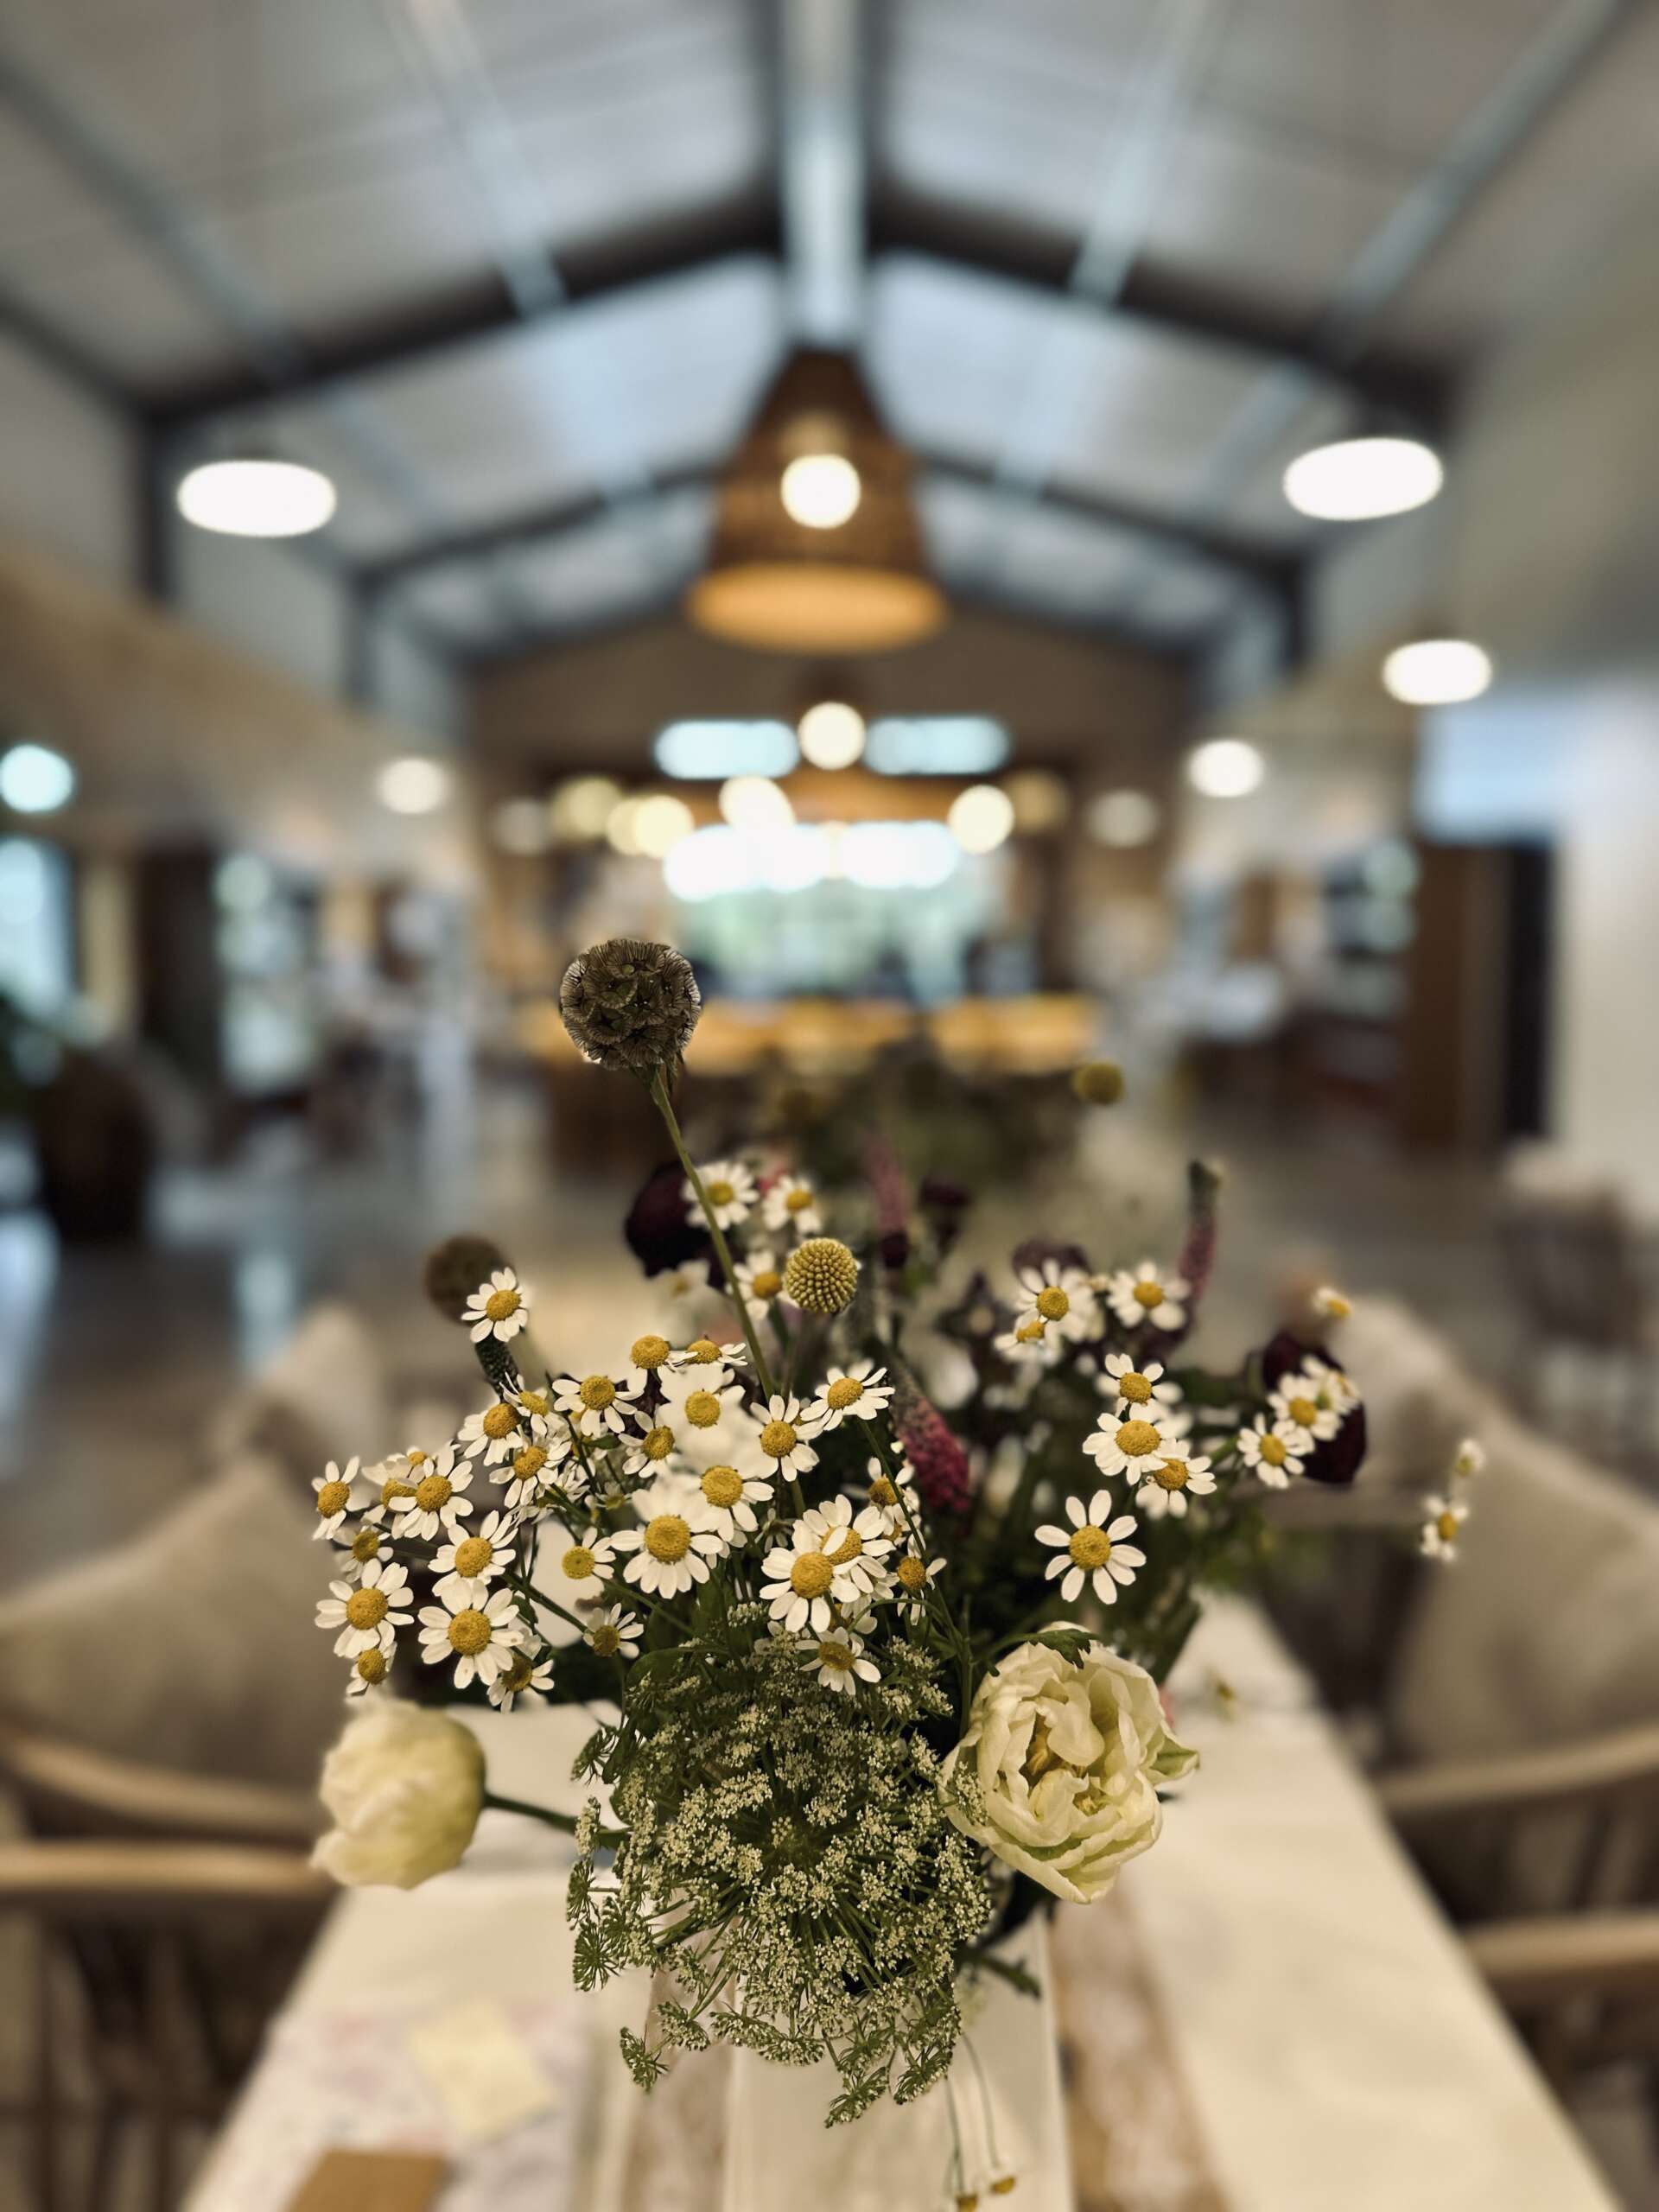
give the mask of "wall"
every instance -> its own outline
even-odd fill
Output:
[[[117,583],[132,573],[131,496],[135,456],[129,432],[108,410],[9,340],[0,338],[0,535],[29,540],[86,573]]]

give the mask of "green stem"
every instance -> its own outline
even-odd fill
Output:
[[[651,1077],[650,1091],[707,1222],[716,1254],[725,1274],[729,1296],[736,1310],[758,1381],[768,1402],[775,1394],[772,1380],[736,1272],[732,1255],[696,1166],[689,1154],[672,1105],[664,1072],[658,1068]]]
[[[486,1808],[505,1811],[536,1820],[567,1834],[575,1834],[577,1824],[575,1816],[494,1793],[486,1789],[482,1802]]]

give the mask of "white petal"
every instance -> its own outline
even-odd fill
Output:
[[[1065,1503],[1065,1512],[1075,1529],[1079,1529],[1087,1524],[1087,1516],[1082,1501],[1075,1497],[1069,1497]]]
[[[1090,1502],[1089,1514],[1090,1521],[1096,1525],[1104,1526],[1106,1516],[1109,1514],[1114,1502],[1110,1491],[1103,1489],[1096,1491]]]
[[[1068,1532],[1052,1523],[1038,1527],[1034,1532],[1037,1541],[1047,1545],[1064,1548],[1070,1542],[1070,1537]]]

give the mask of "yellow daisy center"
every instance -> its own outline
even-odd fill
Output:
[[[1013,2192],[1016,2185],[1016,2177],[1010,2175],[1005,2175],[993,2181],[990,2185],[992,2194],[995,2196],[1005,2196]]]
[[[843,1529],[839,1541],[828,1555],[835,1565],[847,1565],[861,1555],[864,1548],[863,1539],[856,1529],[849,1526]]]
[[[761,1433],[760,1440],[762,1450],[769,1456],[782,1459],[795,1448],[798,1440],[796,1428],[788,1421],[774,1420],[767,1422]]]
[[[721,1178],[712,1180],[707,1185],[707,1194],[711,1203],[716,1206],[724,1206],[732,1203],[735,1195],[734,1186],[728,1179]]]
[[[703,1497],[713,1505],[724,1509],[734,1506],[741,1497],[743,1484],[742,1478],[735,1468],[728,1465],[716,1465],[707,1470],[702,1477],[700,1485]]]
[[[863,1393],[863,1382],[858,1379],[849,1376],[839,1377],[829,1383],[825,1392],[826,1403],[831,1409],[843,1411],[858,1402]]]
[[[1320,1409],[1315,1401],[1305,1395],[1290,1397],[1287,1402],[1287,1409],[1292,1420],[1301,1427],[1307,1427],[1318,1418]]]
[[[492,1323],[499,1323],[508,1319],[518,1310],[521,1302],[519,1293],[515,1289],[505,1288],[493,1291],[485,1302],[485,1314]]]
[[[596,1565],[596,1556],[592,1548],[581,1545],[573,1545],[563,1554],[561,1561],[562,1570],[566,1577],[574,1581],[584,1581],[594,1574]]]
[[[1149,1311],[1163,1302],[1165,1294],[1161,1283],[1153,1278],[1142,1278],[1136,1281],[1133,1287],[1133,1296],[1142,1306]]]
[[[608,1657],[617,1656],[620,1650],[621,1638],[620,1630],[611,1623],[600,1623],[590,1630],[588,1639],[590,1647],[598,1656]]]
[[[1071,1538],[1068,1548],[1069,1555],[1075,1564],[1087,1571],[1093,1571],[1104,1566],[1111,1555],[1113,1545],[1104,1530],[1096,1526],[1089,1525],[1077,1529]]]
[[[514,1456],[512,1463],[515,1477],[523,1481],[532,1481],[539,1473],[547,1462],[548,1453],[543,1447],[532,1444],[518,1451]]]
[[[870,1483],[868,1494],[873,1503],[885,1508],[893,1507],[898,1502],[898,1493],[892,1481],[885,1475],[877,1475]]]
[[[411,1472],[427,1463],[430,1456],[423,1450],[416,1448],[412,1448],[404,1455],[408,1467]]]
[[[704,1389],[698,1389],[689,1394],[684,1402],[685,1417],[695,1427],[708,1428],[716,1424],[721,1416],[721,1401],[716,1393]]]
[[[1189,1470],[1185,1462],[1177,1458],[1164,1460],[1161,1465],[1154,1471],[1154,1479],[1164,1490],[1173,1491],[1185,1489],[1188,1480]]]
[[[689,1524],[680,1515],[664,1514],[654,1517],[647,1526],[645,1534],[645,1547],[652,1557],[662,1563],[675,1563],[684,1558],[690,1547],[691,1531]]]
[[[1267,1463],[1276,1467],[1284,1465],[1288,1455],[1288,1448],[1283,1440],[1269,1433],[1262,1437],[1260,1447],[1260,1456]]]
[[[1460,1523],[1457,1516],[1450,1510],[1441,1512],[1437,1518],[1436,1525],[1439,1535],[1443,1541],[1449,1541],[1455,1540],[1459,1532]]]
[[[464,1540],[454,1548],[454,1572],[465,1579],[471,1579],[485,1572],[492,1562],[493,1553],[492,1542],[482,1537],[471,1537]]]
[[[774,1268],[763,1268],[756,1271],[752,1279],[752,1289],[754,1295],[764,1300],[770,1300],[776,1298],[781,1290],[783,1281],[781,1274]]]
[[[389,1611],[389,1601],[379,1589],[362,1588],[353,1592],[346,1604],[346,1615],[350,1626],[359,1630],[371,1630],[378,1626]]]
[[[517,1402],[522,1409],[534,1416],[546,1418],[550,1409],[551,1401],[547,1392],[535,1389],[524,1389],[519,1392]]]
[[[1116,1432],[1116,1440],[1118,1447],[1128,1458],[1145,1457],[1156,1449],[1160,1440],[1156,1427],[1144,1420],[1133,1418],[1121,1424]]]
[[[360,1529],[353,1538],[351,1548],[352,1557],[360,1564],[367,1564],[378,1555],[381,1539],[379,1529],[370,1526]]]
[[[1033,1316],[1018,1326],[1014,1332],[1017,1342],[1031,1343],[1041,1340],[1045,1334],[1046,1325],[1041,1318]]]
[[[630,1363],[646,1370],[653,1370],[662,1366],[670,1357],[671,1348],[666,1339],[657,1334],[645,1334],[635,1340],[630,1350]]]
[[[717,1362],[721,1356],[721,1347],[713,1340],[705,1337],[693,1341],[686,1349],[686,1357],[693,1363],[709,1364]]]
[[[415,1486],[393,1477],[383,1484],[380,1495],[380,1503],[383,1507],[391,1507],[400,1501],[415,1497]]]
[[[835,1571],[830,1559],[821,1552],[800,1554],[792,1562],[790,1573],[791,1587],[797,1595],[809,1599],[822,1597],[830,1588]]]
[[[814,1202],[814,1194],[809,1187],[798,1185],[790,1189],[785,1197],[785,1208],[791,1214],[797,1214],[810,1209]]]
[[[324,1482],[316,1495],[317,1510],[320,1516],[326,1518],[344,1511],[349,1503],[350,1486],[342,1481]]]
[[[378,1646],[372,1646],[358,1655],[355,1663],[355,1670],[360,1679],[372,1685],[379,1683],[385,1679],[388,1670],[387,1660]]]
[[[416,1486],[414,1493],[416,1505],[423,1512],[439,1511],[449,1503],[453,1495],[453,1484],[448,1478],[434,1474],[423,1478]]]
[[[514,1408],[504,1402],[498,1401],[485,1412],[480,1424],[484,1436],[493,1441],[503,1440],[517,1426],[517,1415]]]
[[[521,1650],[515,1653],[499,1679],[501,1688],[505,1693],[514,1694],[523,1691],[530,1682],[532,1669],[529,1655]]]
[[[1071,1310],[1071,1300],[1067,1293],[1058,1286],[1049,1286],[1039,1294],[1035,1301],[1037,1312],[1046,1320],[1058,1320],[1065,1317]]]
[[[1153,1385],[1144,1374],[1131,1370],[1122,1375],[1116,1379],[1120,1395],[1128,1402],[1138,1404],[1147,1404],[1152,1397]]]
[[[483,1611],[467,1607],[454,1615],[448,1625],[448,1637],[452,1647],[458,1654],[474,1656],[488,1646],[492,1637],[492,1624]]]
[[[919,1558],[912,1554],[907,1554],[899,1561],[896,1571],[898,1581],[905,1590],[912,1594],[918,1593],[925,1586],[928,1579],[926,1567]]]
[[[820,1643],[817,1652],[818,1664],[834,1670],[843,1671],[850,1669],[854,1664],[855,1654],[848,1644],[837,1639],[827,1639]]]
[[[582,1382],[578,1394],[582,1405],[588,1409],[603,1411],[611,1406],[616,1395],[616,1386],[610,1377],[601,1375],[590,1375]]]
[[[660,1424],[652,1427],[645,1436],[641,1447],[646,1458],[654,1461],[663,1460],[671,1451],[676,1440],[671,1427]]]

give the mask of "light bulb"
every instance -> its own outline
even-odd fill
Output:
[[[967,787],[951,804],[947,817],[948,826],[965,852],[982,855],[990,853],[1006,841],[1014,826],[1014,808],[1007,793],[995,785],[982,785]]]
[[[769,834],[785,829],[794,822],[794,810],[787,794],[772,779],[753,776],[741,776],[728,779],[721,787],[718,802],[722,817],[733,828],[753,834]]]
[[[837,527],[848,521],[859,505],[862,486],[857,471],[851,462],[837,454],[818,453],[798,456],[785,467],[780,482],[780,494],[785,511],[793,520],[805,527],[826,530]]]
[[[179,484],[176,497],[179,512],[195,526],[219,533],[257,537],[284,537],[308,534],[324,526],[336,512],[337,494],[332,480],[321,472],[298,463],[273,460],[245,458],[211,461],[192,468]]]
[[[1409,512],[1435,498],[1444,481],[1443,464],[1432,448],[1414,439],[1385,436],[1344,440],[1311,449],[1293,461],[1284,473],[1283,486],[1287,502],[1300,513],[1317,518],[1339,520],[1367,519]]]
[[[806,710],[798,725],[801,753],[812,765],[826,771],[842,769],[858,760],[864,748],[866,728],[863,717],[850,705],[836,701],[823,701]]]
[[[16,812],[35,814],[54,812],[67,804],[74,793],[77,780],[73,766],[64,756],[39,743],[27,742],[14,746],[0,758],[0,803]]]
[[[1403,703],[1418,707],[1458,703],[1473,699],[1487,690],[1493,676],[1493,662],[1483,648],[1471,640],[1446,638],[1421,640],[1395,648],[1382,664],[1382,681],[1390,696]]]
[[[452,785],[449,772],[440,763],[425,756],[409,755],[387,762],[377,776],[377,792],[383,804],[393,812],[409,817],[433,812],[445,804]]]
[[[1243,739],[1222,737],[1201,744],[1190,754],[1186,766],[1187,779],[1194,789],[1205,797],[1222,798],[1243,798],[1256,789],[1263,780],[1266,763],[1257,748]]]

